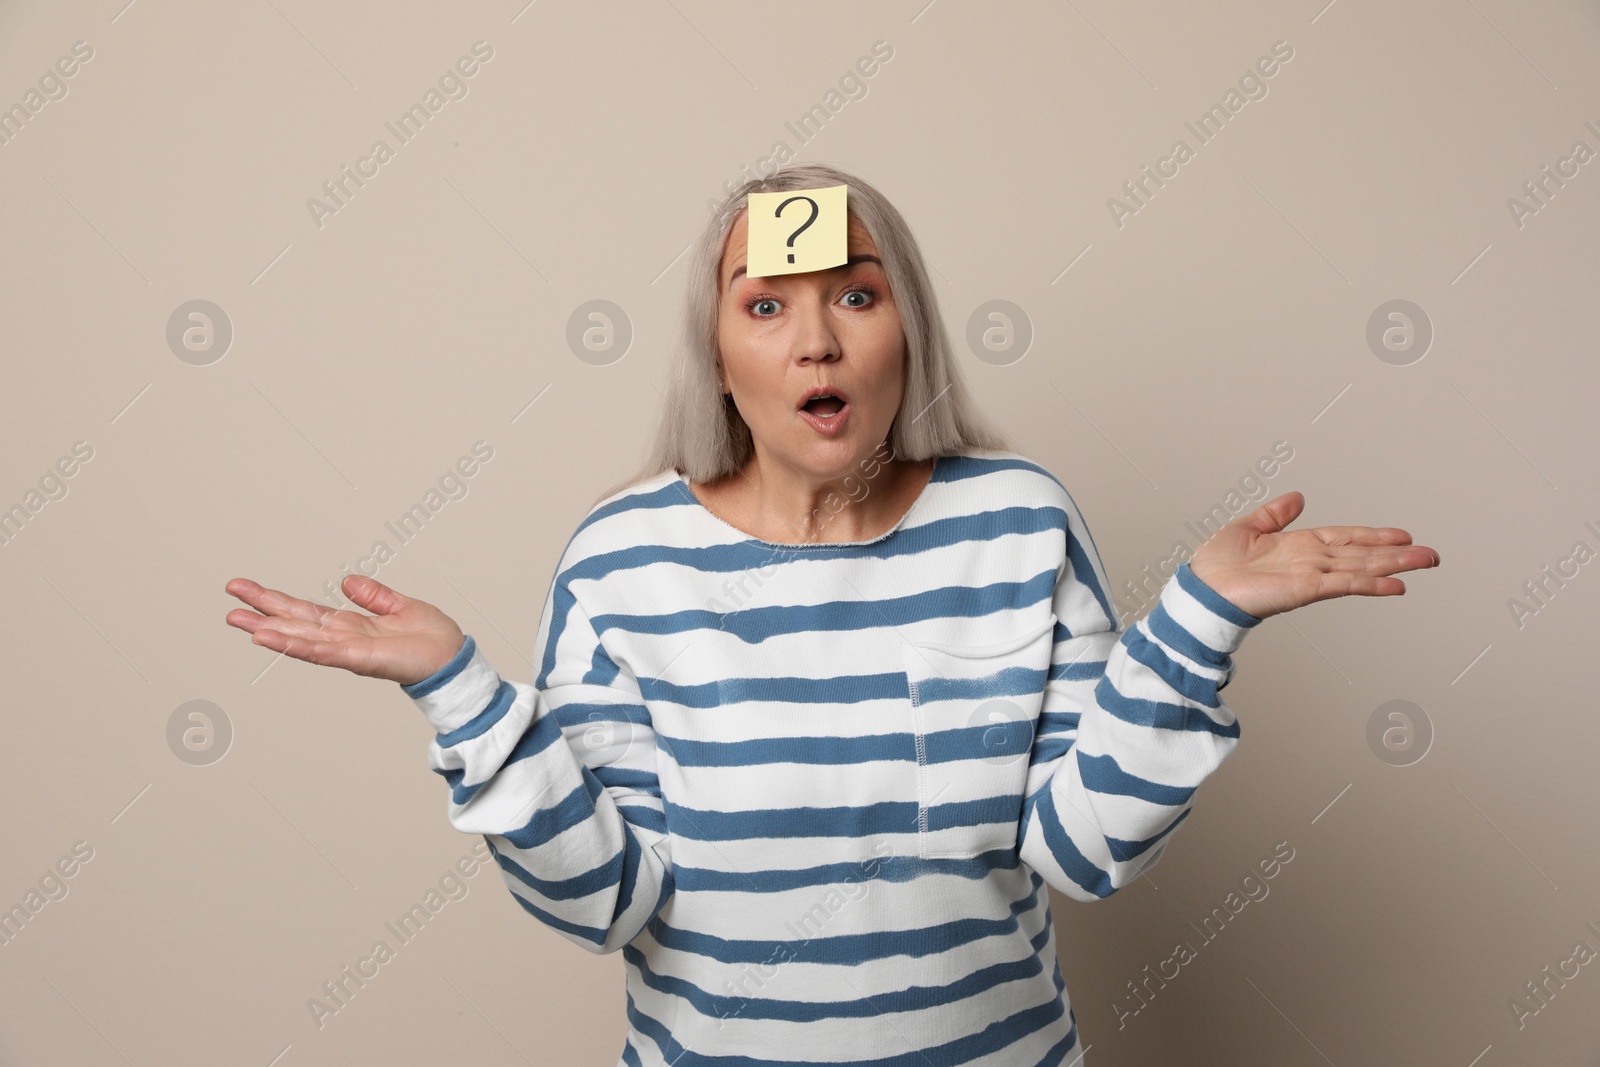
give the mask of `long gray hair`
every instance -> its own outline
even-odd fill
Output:
[[[1008,441],[977,410],[956,363],[919,246],[900,212],[874,186],[830,163],[810,162],[787,165],[768,177],[748,180],[730,192],[711,216],[691,252],[679,342],[673,356],[664,405],[648,458],[636,473],[604,491],[596,501],[667,470],[677,470],[691,483],[709,483],[743,468],[753,452],[752,433],[730,397],[722,392],[718,375],[719,270],[728,233],[747,207],[747,194],[847,185],[847,214],[864,228],[875,244],[902,321],[907,355],[903,397],[887,438],[894,458],[913,462],[955,453],[965,447],[1010,451]]]

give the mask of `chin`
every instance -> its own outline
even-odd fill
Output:
[[[848,433],[839,438],[826,441],[813,441],[802,444],[795,454],[798,460],[820,475],[836,476],[844,474],[858,467],[878,449],[876,445],[866,445],[864,437]]]

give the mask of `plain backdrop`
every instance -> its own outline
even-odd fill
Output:
[[[494,869],[448,878],[477,842],[446,824],[446,785],[426,768],[427,725],[395,685],[275,656],[224,623],[235,575],[316,599],[358,566],[453,615],[506,676],[523,679],[555,560],[601,490],[636,466],[658,413],[692,241],[724,187],[781,155],[840,164],[885,191],[921,240],[963,370],[982,407],[1070,489],[1085,514],[1130,625],[1144,609],[1129,581],[1160,572],[1203,515],[1242,513],[1289,489],[1308,498],[1299,526],[1398,525],[1443,555],[1441,569],[1408,573],[1404,597],[1335,599],[1267,620],[1249,636],[1226,694],[1243,737],[1150,877],[1093,906],[1056,898],[1062,969],[1093,1067],[1169,1064],[1594,1065],[1600,1046],[1600,943],[1594,651],[1600,594],[1600,483],[1593,465],[1600,179],[1600,10],[1591,0],[1134,4],[562,2],[407,5],[94,0],[0,6],[0,108],[17,106],[0,147],[0,344],[5,366],[0,441],[0,661],[5,669],[0,908],[37,907],[0,948],[0,1063],[17,1064],[615,1063],[625,1032],[622,958],[589,954],[518,909]],[[395,954],[321,1026],[307,1003],[383,939]],[[458,891],[403,945],[386,926],[442,885]],[[1126,190],[1182,141],[1189,156],[1137,199]],[[436,108],[407,141],[388,128],[433,89]],[[1204,144],[1190,128],[1216,104],[1227,118]],[[418,505],[429,520],[402,541],[389,525]],[[449,476],[475,446],[493,453],[468,479]],[[1279,848],[1294,855],[1270,880],[1248,878]],[[323,186],[367,166],[337,206]]]

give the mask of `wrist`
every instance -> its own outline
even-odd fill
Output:
[[[463,646],[448,664],[427,678],[401,688],[422,711],[437,733],[447,734],[472,721],[502,695],[502,688],[510,689],[487,660],[469,633],[464,638]]]
[[[399,683],[409,696],[415,698],[437,689],[463,670],[472,659],[475,643],[469,635],[463,634],[460,642],[444,661],[436,661],[418,677]]]
[[[1227,667],[1229,656],[1238,649],[1249,632],[1262,620],[1238,607],[1200,579],[1188,562],[1181,564],[1162,592],[1155,614],[1161,614],[1160,624],[1175,623],[1193,643],[1179,650],[1191,658],[1215,667]]]
[[[1180,566],[1188,568],[1189,574],[1205,588],[1200,595],[1211,594],[1206,599],[1216,598],[1209,606],[1226,616],[1230,614],[1229,609],[1239,617],[1234,620],[1242,624],[1252,626],[1270,616],[1270,612],[1251,611],[1242,605],[1249,604],[1254,608],[1258,599],[1253,592],[1247,592],[1224,580],[1208,561],[1195,562],[1191,559]]]

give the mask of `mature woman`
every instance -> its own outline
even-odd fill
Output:
[[[371,615],[319,606],[238,578],[226,589],[250,606],[226,617],[262,646],[303,660],[399,682],[436,731],[428,761],[448,782],[450,823],[487,839],[515,899],[528,913],[591,952],[624,952],[630,1027],[620,1064],[1072,1064],[1083,1045],[1059,969],[1047,885],[1077,901],[1096,901],[1128,884],[1161,856],[1202,783],[1236,747],[1240,725],[1217,693],[1232,677],[1231,655],[1262,618],[1335,596],[1403,594],[1395,573],[1440,563],[1402,529],[1343,526],[1286,532],[1304,506],[1300,493],[1285,493],[1219,531],[1174,572],[1149,615],[1123,631],[1095,545],[1070,493],[1044,468],[1007,449],[970,407],[917,245],[901,215],[871,185],[828,165],[800,165],[735,190],[710,221],[691,262],[685,330],[652,458],[645,471],[595,505],[569,541],[545,600],[530,683],[504,680],[449,617],[368,577],[347,577],[343,592]],[[825,270],[752,279],[746,272],[746,194],[848,184],[848,264]]]

